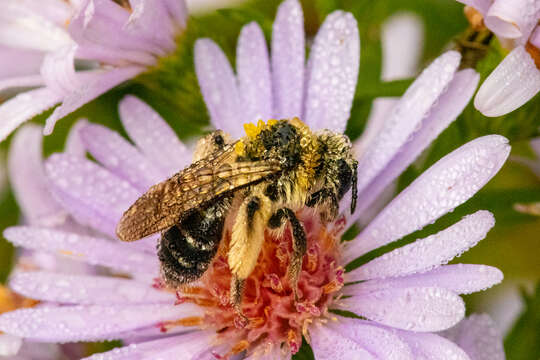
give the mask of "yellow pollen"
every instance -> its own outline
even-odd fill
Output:
[[[235,145],[235,151],[238,156],[244,156],[245,154],[245,145],[240,139]]]

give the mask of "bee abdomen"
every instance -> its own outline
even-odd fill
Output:
[[[172,286],[176,286],[197,280],[205,272],[216,253],[222,236],[226,210],[229,204],[228,200],[222,200],[203,210],[195,211],[182,219],[180,223],[163,232],[158,248],[158,254],[161,264],[162,274],[166,283]]]

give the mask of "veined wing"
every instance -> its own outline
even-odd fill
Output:
[[[181,215],[216,197],[260,181],[265,178],[281,171],[278,161],[234,162],[234,151],[232,146],[227,146],[225,149],[195,163],[166,180],[153,186],[132,205],[124,214],[117,227],[116,231],[119,238],[124,241],[134,241],[175,225],[180,219]]]

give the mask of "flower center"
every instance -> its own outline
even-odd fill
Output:
[[[188,286],[182,290],[181,301],[192,301],[206,308],[206,315],[201,323],[202,327],[215,329],[218,334],[218,339],[225,343],[234,344],[229,354],[219,355],[230,355],[248,349],[252,352],[265,352],[276,346],[286,344],[293,355],[299,350],[308,325],[316,318],[326,315],[334,295],[343,285],[343,269],[340,265],[340,252],[339,239],[318,221],[318,216],[307,210],[296,214],[305,227],[308,244],[308,249],[304,257],[302,270],[298,283],[298,301],[296,301],[288,276],[288,267],[292,257],[292,235],[289,226],[280,234],[267,230],[265,234],[265,241],[255,269],[246,282],[242,305],[242,311],[249,320],[247,324],[242,322],[230,304],[229,292],[231,280],[231,275],[226,256],[230,234],[226,234],[219,253],[204,275],[197,284]]]

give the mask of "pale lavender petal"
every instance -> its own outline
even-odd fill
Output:
[[[484,238],[489,230],[495,225],[495,219],[490,212],[482,210],[465,217],[459,222],[436,234],[417,240],[413,243],[400,247],[381,256],[354,270],[348,274],[348,281],[355,281],[407,275],[430,270],[435,267],[448,262],[456,256],[459,256]],[[361,238],[355,241],[362,241]]]
[[[208,110],[210,114],[212,123],[215,128],[223,130],[236,138],[241,137],[243,128],[241,128],[245,118],[244,113],[240,105],[240,97],[237,86],[235,77],[231,67],[225,55],[219,47],[219,46],[209,39],[199,39],[195,45],[195,68],[200,87]]]
[[[0,44],[0,79],[12,77],[19,77],[38,74],[43,60],[44,53],[37,50],[21,49],[17,48],[7,47]]]
[[[178,138],[174,132],[158,113],[145,103],[133,96],[127,96],[119,103],[119,111],[122,123],[127,133],[137,146],[146,156],[165,170],[169,176],[179,171],[191,162],[191,152]]]
[[[175,49],[174,34],[174,27],[168,12],[168,9],[164,1],[146,0],[130,0],[131,12],[128,22],[125,27],[132,35],[144,37],[149,39],[159,47],[166,51],[171,51]]]
[[[32,11],[18,1],[2,1],[2,10],[0,13],[0,44],[17,48],[32,49],[44,51],[53,51],[58,48],[71,43],[71,40],[64,28],[55,24],[51,21],[40,15],[40,12]]]
[[[58,200],[80,224],[91,226],[115,238],[116,225],[125,211],[142,194],[126,181],[119,178],[90,160],[67,154],[54,154],[46,161],[46,173],[51,185],[51,190]]]
[[[79,119],[71,128],[68,134],[65,145],[65,153],[76,156],[85,157],[86,151],[85,146],[81,138],[80,134],[80,130],[86,126],[87,126],[88,122],[86,119]]]
[[[60,119],[113,88],[121,83],[134,77],[145,69],[139,66],[126,66],[126,67],[103,71],[99,70],[95,71],[82,72],[76,73],[82,85],[76,91],[69,94],[62,100],[62,105],[55,109],[52,115],[47,119],[45,129],[45,134],[52,133],[55,123]]]
[[[47,186],[43,165],[42,152],[42,128],[36,125],[28,124],[21,128],[14,137],[11,143],[8,161],[10,183],[13,189],[17,202],[21,209],[25,220],[28,224],[50,226],[58,225],[64,222],[67,216],[66,212],[56,201],[52,196]]]
[[[428,117],[424,120],[421,127],[413,136],[400,150],[392,159],[384,169],[380,172],[358,196],[358,201],[357,214],[361,214],[375,201],[382,191],[404,171],[429,145],[433,140],[457,118],[471,99],[478,84],[479,76],[473,69],[467,69],[457,73],[449,85],[447,90],[443,93],[429,113]]]
[[[401,360],[414,359],[410,349],[408,345],[392,332],[372,322],[361,320],[341,317],[337,317],[337,322],[329,322],[323,326],[329,327],[343,337],[356,342],[362,346],[362,348],[368,351],[378,359],[395,360]]]
[[[263,33],[260,27],[257,23],[253,22],[242,28],[238,41],[236,57],[239,90],[246,121],[251,122],[257,122],[260,118],[264,121],[272,118],[273,113],[272,85],[271,80],[269,56],[266,41]]]
[[[160,168],[156,167],[152,161],[144,156],[131,144],[117,133],[110,130],[104,126],[96,124],[88,124],[81,129],[80,135],[85,146],[90,154],[97,160],[113,173],[126,180],[135,187],[142,192],[146,191],[149,187],[157,183],[166,178],[167,174],[162,172]]]
[[[305,43],[304,25],[302,8],[298,0],[286,0],[280,5],[273,25],[271,58],[272,66],[272,79],[274,99],[274,117],[278,119],[298,117],[302,117],[302,111],[304,91]]]
[[[162,360],[179,360],[180,353],[183,360],[191,360],[206,359],[200,356],[202,353],[206,352],[215,337],[215,333],[204,331],[198,331],[185,334],[179,336],[169,337],[157,340],[129,345],[121,348],[117,348],[108,352],[94,355],[82,360],[153,360],[157,359]]]
[[[358,342],[338,332],[329,326],[329,324],[315,324],[310,327],[310,342],[314,355],[317,360],[353,359],[366,359],[364,360],[376,359],[375,355],[369,352]]]
[[[72,275],[48,272],[19,272],[11,277],[9,284],[12,289],[22,295],[38,300],[54,302],[85,305],[90,304],[102,305],[111,304],[149,304],[160,303],[173,304],[175,300],[175,295],[169,292],[157,290],[150,285],[127,279],[102,276],[82,275]]]
[[[465,313],[465,306],[462,299],[454,293],[443,288],[431,287],[413,287],[411,288],[397,288],[359,294],[339,301],[339,308],[350,311],[373,321],[396,328],[415,331],[437,331],[444,330],[454,325],[462,319]]]
[[[77,45],[68,45],[46,55],[41,68],[41,74],[46,84],[48,89],[60,95],[65,96],[70,94],[82,86],[81,79],[76,76],[75,69],[75,62],[74,62]]]
[[[92,265],[99,265],[109,267],[120,272],[149,274],[157,277],[159,273],[159,263],[156,256],[139,251],[127,244],[117,243],[101,238],[85,236],[48,228],[26,227],[19,226],[6,229],[2,235],[15,245],[30,249],[61,255],[75,260],[87,262]]]
[[[473,314],[459,323],[458,325],[441,334],[455,343],[467,353],[472,360],[505,360],[505,354],[503,344],[502,337],[493,320],[487,314]]]
[[[537,25],[540,18],[540,1],[536,0],[529,1],[517,0],[495,0],[484,18],[485,25],[499,37],[513,39],[522,38],[523,42],[526,42],[533,28]]]
[[[40,86],[44,84],[43,78],[39,75],[27,75],[25,76],[11,77],[4,79],[0,79],[0,93],[5,90],[15,88],[25,88],[36,87]],[[0,52],[0,59],[2,55]],[[0,66],[2,65],[0,62]]]
[[[20,125],[26,121],[52,107],[60,101],[61,97],[46,88],[41,88],[19,94],[12,98],[6,101],[0,105],[0,141],[2,141],[13,131]]]
[[[399,98],[389,97],[385,97],[383,98],[378,98],[374,99],[364,130],[359,139],[354,142],[354,151],[357,159],[360,159],[366,152],[378,135],[383,127],[383,125],[393,107],[399,102]]]
[[[486,184],[501,168],[509,154],[510,150],[507,139],[498,135],[488,135],[474,140],[462,146],[441,159],[427,170],[402,192],[361,232],[356,241],[349,242],[345,254],[346,261],[350,261],[367,252],[396,240],[431,223],[467,200]]]
[[[424,32],[422,19],[413,13],[406,12],[397,14],[392,16],[383,23],[381,35],[382,53],[382,64],[381,77],[383,81],[389,81],[406,78],[414,76],[417,72],[422,53],[422,49],[424,45]]]
[[[484,15],[488,12],[489,9],[492,4],[493,0],[456,0],[459,2],[463,3],[463,4],[471,6],[480,12]]]
[[[203,315],[203,309],[194,304],[186,303],[179,306],[169,305],[97,305],[81,306],[43,307],[17,310],[0,315],[0,330],[15,335],[37,341],[50,342],[61,342],[111,340],[119,337],[123,332],[153,326],[157,326],[162,322],[183,318]]]
[[[257,352],[248,356],[243,359],[246,360],[276,360],[274,359],[290,360],[292,357],[290,353],[288,353],[285,355],[282,354],[282,350],[274,345],[271,350],[264,352]]]
[[[74,7],[76,6],[74,1],[67,2],[63,0],[41,0],[37,1],[33,0],[18,0],[11,3],[13,3],[30,13],[37,14],[45,18],[50,20],[59,25],[64,25],[72,13]]]
[[[399,150],[411,137],[422,123],[427,113],[452,80],[460,61],[460,54],[454,51],[449,51],[438,58],[425,70],[407,90],[384,123],[379,135],[373,142],[359,162],[358,173],[363,175],[359,177],[358,188],[361,192],[396,154]]]
[[[329,129],[339,133],[344,132],[350,113],[355,92],[360,62],[360,42],[357,23],[353,15],[342,11],[335,11],[326,18],[317,35],[310,53],[310,57],[308,66],[309,72],[307,81],[306,102],[304,111],[306,124],[315,129]]]
[[[143,65],[154,65],[156,61],[155,55],[164,55],[164,50],[154,43],[147,37],[132,33],[124,27],[129,20],[130,12],[113,1],[107,0],[91,0],[85,2],[76,15],[71,19],[68,29],[70,35],[80,47],[77,57],[96,60],[114,65],[124,65],[128,63]]]
[[[185,0],[164,0],[165,5],[173,19],[173,22],[179,26],[179,27],[184,28],[186,24],[188,16],[188,12]]]
[[[479,291],[485,290],[496,284],[501,282],[503,278],[502,272],[496,268],[483,265],[460,264],[442,266],[428,272],[393,278],[381,279],[376,279],[348,286],[342,291],[346,295],[357,295],[363,293],[395,288],[417,287],[421,286],[436,287],[440,287],[449,290],[458,294],[468,294]],[[350,279],[347,276],[347,281],[355,281],[354,278]]]
[[[535,30],[533,32],[529,40],[532,45],[539,49],[540,49],[540,26],[537,26]]]
[[[12,356],[16,355],[21,347],[22,343],[22,338],[8,334],[0,334],[0,356],[3,357]]]
[[[535,62],[523,46],[519,46],[510,52],[482,84],[476,95],[474,102],[475,107],[486,116],[494,117],[503,115],[517,109],[528,101],[536,94],[540,91],[540,70],[536,68]]]
[[[410,331],[397,331],[397,334],[410,345],[415,355],[415,359],[422,360],[446,360],[450,359],[455,360],[475,360],[469,358],[465,352],[452,342],[440,336],[429,333],[418,333]]]

